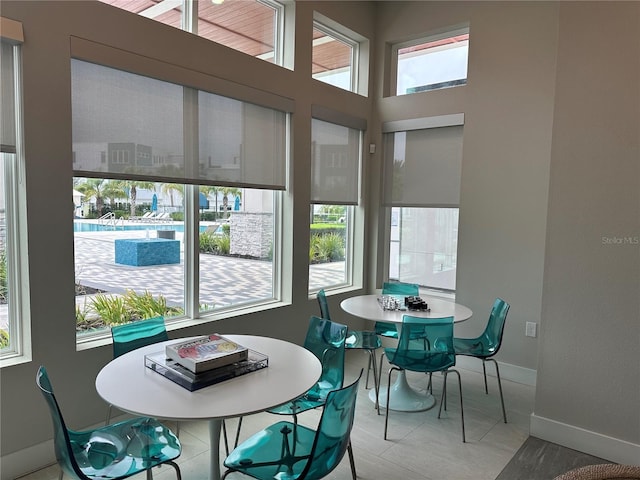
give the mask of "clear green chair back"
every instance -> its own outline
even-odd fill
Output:
[[[180,479],[178,466],[172,461],[181,454],[181,444],[172,431],[155,420],[144,417],[139,417],[108,426],[86,431],[75,431],[67,429],[46,370],[42,365],[37,372],[36,382],[48,405],[53,423],[54,437],[54,448],[57,461],[65,474],[72,478],[83,480],[104,479],[122,479],[164,463],[173,465]]]
[[[406,297],[407,296],[419,296],[419,285],[399,282],[383,282],[382,295],[390,295]],[[390,322],[385,322],[377,321],[374,326],[376,334],[390,338],[398,338],[398,332],[395,324]]]
[[[506,320],[510,307],[508,303],[498,297],[494,302],[487,324],[484,331],[479,337],[473,338],[454,338],[454,345],[457,354],[462,355],[473,356],[481,358],[489,358],[497,353],[501,345]]]
[[[111,327],[111,331],[113,343],[113,354],[114,358],[141,347],[168,340],[168,336],[163,317],[161,316]]]
[[[345,325],[340,324],[314,316],[309,320],[309,325],[303,346],[313,353],[320,361],[322,365],[322,371],[320,379],[305,395],[294,401],[270,410],[271,413],[286,414],[296,414],[322,405],[326,400],[327,396],[330,391],[342,388],[344,378],[345,344],[347,329]]]
[[[332,320],[331,319],[328,302],[326,296],[324,289],[321,289],[317,294],[317,298],[319,305],[320,309],[321,317],[328,320]]]
[[[330,474],[342,460],[350,445],[350,435],[354,421],[355,408],[359,378],[355,382],[343,388],[333,391],[328,394],[317,430],[289,422],[278,422],[255,434],[240,445],[228,456],[224,463],[228,470],[225,475],[236,470],[260,480],[314,480],[323,478]]]
[[[385,295],[412,296],[419,296],[419,285],[415,284],[406,283],[400,282],[383,282],[382,294]]]
[[[385,353],[390,363],[402,369],[426,373],[444,370],[455,365],[455,351],[453,345],[453,317],[448,317],[436,319],[430,319],[408,315],[403,316],[402,329],[399,339],[397,348],[386,348]]]

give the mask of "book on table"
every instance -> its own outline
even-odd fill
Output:
[[[248,359],[248,349],[245,347],[218,334],[212,334],[191,339],[187,341],[183,341],[166,345],[165,350],[166,356],[192,372],[198,374],[213,369],[222,367]]]
[[[173,360],[167,357],[164,351],[160,351],[145,355],[145,366],[155,372],[190,391],[194,391],[212,385],[268,367],[268,356],[249,349],[249,354],[247,359],[224,366],[208,370],[197,374],[192,372]]]

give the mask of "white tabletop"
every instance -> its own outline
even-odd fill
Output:
[[[377,301],[382,295],[378,293],[376,294],[356,296],[348,298],[342,301],[340,305],[343,311],[349,314],[372,321],[380,321],[398,323],[402,323],[403,315],[409,315],[427,318],[440,318],[454,316],[454,322],[460,322],[466,320],[472,316],[472,311],[466,306],[441,298],[430,296],[420,296],[428,305],[431,311],[389,310],[383,310]]]
[[[144,366],[144,355],[164,350],[165,344],[179,341],[172,340],[138,349],[116,358],[107,364],[99,373],[96,379],[96,391],[106,402],[124,411],[138,415],[177,420],[218,419],[241,416],[266,410],[295,399],[313,386],[320,377],[322,367],[314,354],[301,346],[277,339],[246,335],[224,335],[230,339],[248,348],[269,356],[269,367],[191,392]]]

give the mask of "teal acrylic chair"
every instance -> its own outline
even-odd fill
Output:
[[[274,424],[253,435],[233,450],[224,462],[226,469],[223,479],[231,472],[239,472],[259,480],[314,480],[324,478],[332,472],[343,459],[345,452],[348,452],[353,478],[356,478],[350,435],[354,421],[356,397],[362,370],[357,380],[348,386],[329,392],[324,405],[322,415],[316,430],[290,422],[282,421]]]
[[[124,354],[141,347],[168,340],[168,336],[165,325],[164,318],[161,316],[115,326],[111,328],[113,352],[113,357],[116,358]],[[110,423],[113,406],[109,405],[105,425]]]
[[[382,347],[381,340],[374,331],[369,331],[348,330],[345,345],[345,349],[358,349],[366,351],[369,355],[365,385],[366,390],[369,388],[369,371],[373,369],[374,386],[376,394],[376,399],[379,392],[378,373],[376,362],[376,350]],[[321,289],[317,294],[318,301],[322,318],[331,320],[330,312],[328,303],[324,289]]]
[[[444,405],[446,411],[446,393],[447,377],[450,372],[456,373],[459,385],[462,435],[462,441],[466,441],[465,433],[461,378],[459,372],[451,368],[456,364],[456,356],[453,344],[453,317],[448,317],[437,319],[426,318],[404,315],[397,348],[385,348],[385,354],[391,366],[388,374],[387,397],[388,403],[391,392],[391,376],[393,372],[403,370],[427,373],[442,372],[444,376],[442,394],[438,415],[439,419]],[[386,408],[384,435],[384,439],[387,439],[389,408]]]
[[[304,347],[313,353],[320,361],[322,365],[322,372],[320,378],[312,388],[299,398],[278,407],[269,410],[270,413],[294,416],[294,422],[297,422],[297,415],[302,412],[323,406],[329,393],[334,390],[342,388],[344,377],[345,345],[347,330],[347,326],[322,318],[312,316],[309,321]]]
[[[383,282],[382,295],[400,296],[404,297],[409,296],[419,296],[419,285],[415,284],[398,282]],[[398,339],[398,332],[395,323],[377,321],[374,328],[377,335],[389,338]]]
[[[110,479],[124,479],[141,472],[146,472],[146,480],[153,479],[151,468],[165,464],[175,467],[177,479],[181,480],[181,472],[175,460],[181,453],[181,444],[174,433],[156,420],[145,417],[139,417],[95,429],[83,431],[75,431],[67,428],[45,367],[40,366],[37,372],[36,382],[48,405],[53,423],[54,437],[54,448],[57,461],[61,468],[59,479],[65,474],[71,478],[81,480]]]
[[[111,328],[113,351],[113,357],[116,358],[135,349],[145,346],[164,341],[169,340],[165,325],[164,318],[161,316],[156,317],[115,326]]]
[[[487,324],[483,332],[479,337],[473,338],[460,338],[454,337],[453,343],[456,354],[474,357],[482,360],[485,389],[485,393],[488,394],[488,390],[486,370],[486,361],[492,361],[495,367],[501,402],[504,424],[507,420],[498,362],[492,357],[497,354],[501,346],[505,324],[510,305],[498,297],[494,302]]]
[[[294,424],[297,425],[297,415],[303,412],[324,406],[330,392],[342,388],[344,377],[345,345],[347,330],[346,326],[320,317],[312,316],[310,319],[304,343],[304,347],[310,351],[320,360],[322,367],[321,376],[314,386],[299,398],[267,411],[273,414],[293,416]],[[242,423],[240,418],[237,429],[235,445],[237,446]],[[352,471],[356,470],[352,463]]]

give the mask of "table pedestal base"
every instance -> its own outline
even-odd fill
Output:
[[[395,382],[391,387],[391,394],[390,392],[391,401],[388,408],[395,411],[403,411],[412,412],[428,410],[434,406],[436,402],[434,397],[428,392],[421,393],[416,391],[410,387],[406,379],[405,371],[400,371]],[[380,386],[379,398],[380,408],[387,408],[387,388]],[[373,390],[369,392],[369,397],[371,401],[376,402],[376,392]]]

